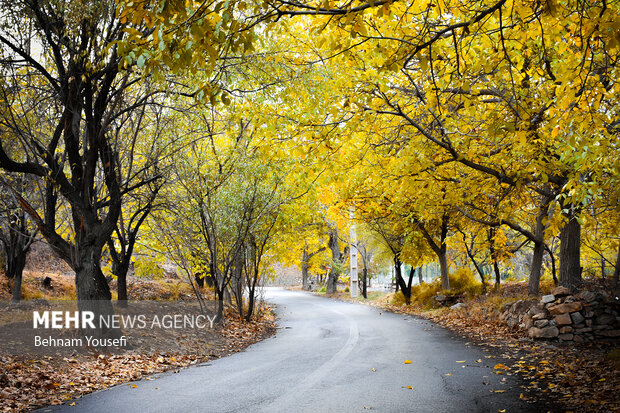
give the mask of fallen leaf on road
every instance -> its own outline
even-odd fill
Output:
[[[458,361],[455,362],[459,363],[464,363],[467,361],[465,360],[462,360]]]
[[[412,364],[412,361],[410,360],[406,360],[405,359],[404,364]]]

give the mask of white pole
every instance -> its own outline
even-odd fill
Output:
[[[354,298],[358,297],[358,280],[357,257],[357,239],[354,210],[354,207],[351,207],[350,212],[350,218],[351,222],[350,231],[350,297]]]

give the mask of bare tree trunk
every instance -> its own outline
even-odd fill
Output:
[[[308,279],[309,261],[309,257],[308,253],[306,249],[304,249],[302,255],[301,269],[302,271],[302,284],[303,290],[308,290]]]
[[[416,269],[416,268],[412,266],[410,270],[410,272],[407,285],[407,289],[411,292],[412,282],[415,275]]]
[[[99,320],[102,317],[110,317],[114,314],[111,299],[111,295],[109,287],[100,267],[100,256],[101,248],[93,245],[78,245],[76,253],[76,262],[74,266],[74,270],[76,274],[75,280],[78,303],[78,307],[80,311],[92,311],[95,315],[95,320]],[[116,337],[120,336],[120,330],[113,328],[108,328],[104,325],[92,331],[88,330],[82,332],[99,337]]]
[[[362,287],[363,287],[362,292],[363,297],[366,299],[368,298],[367,295],[367,269],[365,265],[362,271],[363,284]]]
[[[22,298],[22,287],[23,271],[25,266],[26,260],[26,253],[22,253],[15,257],[13,264],[12,272],[11,276],[13,280],[12,298],[12,302],[19,302]]]
[[[338,266],[342,261],[342,256],[340,252],[339,246],[337,229],[331,229],[329,237],[329,246],[331,250],[332,254],[333,266],[332,271],[329,273],[327,282],[326,291],[327,294],[333,294],[337,292],[337,281],[340,275],[340,271]]]
[[[580,246],[581,240],[581,225],[572,212],[568,221],[561,230],[560,237],[560,258],[559,285],[573,289],[581,284]]]
[[[396,279],[397,288],[396,292],[398,292],[399,286],[408,305],[410,303],[411,291],[407,286],[402,276],[402,271],[401,267],[402,263],[397,254],[394,257],[394,264]]]
[[[544,233],[545,227],[544,220],[548,215],[548,202],[544,202],[544,204],[540,207],[536,222],[534,246],[529,278],[528,281],[528,295],[538,295],[539,291],[540,280],[542,273],[542,263],[545,250],[544,237]]]
[[[528,295],[538,295],[541,275],[542,271],[542,265],[544,253],[544,242],[535,242],[534,245],[532,260],[531,264],[530,273],[528,281]]]
[[[612,282],[614,287],[618,286],[618,282],[620,277],[620,246],[619,246],[616,260],[614,273]]]
[[[449,269],[447,259],[447,254],[444,248],[438,257],[439,259],[441,273],[442,289],[446,290],[450,289],[449,273]]]
[[[117,278],[117,304],[121,307],[126,308],[128,304],[127,276],[128,271],[129,267],[129,262],[122,262],[119,264],[113,263],[113,272]]]

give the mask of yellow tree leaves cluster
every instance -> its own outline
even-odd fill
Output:
[[[281,15],[315,14],[312,31],[304,39],[334,73],[342,73],[340,96],[357,109],[357,121],[349,125],[348,137],[354,141],[361,132],[368,138],[366,148],[389,147],[363,167],[386,170],[378,184],[376,174],[367,171],[362,192],[374,188],[377,196],[398,210],[411,229],[424,233],[423,226],[447,219],[450,223],[467,220],[494,228],[504,226],[521,234],[535,246],[529,292],[537,292],[541,260],[550,237],[560,237],[560,284],[570,286],[580,283],[582,231],[588,232],[593,222],[606,227],[612,239],[617,236],[618,166],[618,57],[620,50],[618,5],[605,3],[583,4],[568,1],[543,3],[503,0],[488,5],[450,1],[379,4],[365,3],[345,9],[331,3],[310,4],[305,12],[298,3],[278,8]],[[424,236],[441,248],[446,240]]]

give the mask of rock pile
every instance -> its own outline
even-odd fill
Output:
[[[617,298],[600,291],[595,292],[587,290],[573,296],[566,287],[557,287],[548,295],[543,296],[540,300],[521,300],[505,305],[501,317],[511,327],[517,327],[527,330],[529,337],[543,339],[557,339],[561,341],[588,342],[603,339],[620,339],[620,303]]]

